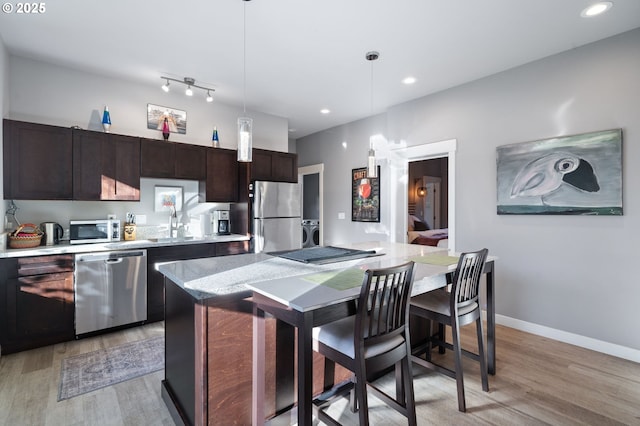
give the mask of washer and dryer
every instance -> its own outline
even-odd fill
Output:
[[[302,242],[303,248],[314,247],[320,244],[319,220],[302,220]]]

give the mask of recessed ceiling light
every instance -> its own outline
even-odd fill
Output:
[[[403,84],[408,85],[414,84],[417,81],[415,77],[410,76],[405,78],[402,81]]]
[[[613,5],[613,3],[609,1],[599,2],[595,3],[584,9],[581,13],[581,17],[591,17],[599,15],[609,10]]]
[[[332,111],[328,110],[330,109],[324,108],[319,111],[323,114],[328,114]]]
[[[287,130],[291,133],[295,132],[298,130],[295,128],[290,128]]]

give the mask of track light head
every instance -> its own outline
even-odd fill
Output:
[[[212,95],[211,95],[209,90],[207,90],[207,94],[206,101],[210,103],[211,101],[212,103],[213,99]]]
[[[169,84],[170,86],[169,80],[166,80],[166,83],[162,85],[162,88],[164,92],[169,92],[170,88],[169,90]]]
[[[186,90],[185,89],[185,94],[188,96],[192,96],[193,94],[193,90],[192,92],[191,86],[188,86]]]

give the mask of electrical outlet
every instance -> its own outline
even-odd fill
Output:
[[[338,215],[338,219],[343,220],[346,218],[345,212],[339,212]]]
[[[111,220],[115,220],[117,217],[117,215],[115,214],[108,214],[107,217],[107,219]]]
[[[136,224],[141,225],[146,224],[147,222],[147,216],[145,215],[136,215]]]

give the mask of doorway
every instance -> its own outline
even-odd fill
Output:
[[[390,230],[393,241],[407,243],[408,216],[409,162],[445,157],[447,158],[447,177],[448,181],[447,196],[447,203],[448,249],[455,252],[455,174],[457,139],[448,140],[407,147],[402,147],[390,150],[389,163],[389,172],[391,176],[390,198],[391,212]]]
[[[323,178],[324,164],[317,164],[298,168],[298,181],[301,186],[301,209],[303,221],[313,221],[313,231],[316,231],[319,236],[316,240],[311,234],[311,241],[313,241],[313,245],[323,245],[323,225],[324,221],[323,214]],[[301,232],[303,243],[307,240],[305,233],[305,225],[301,223]]]

